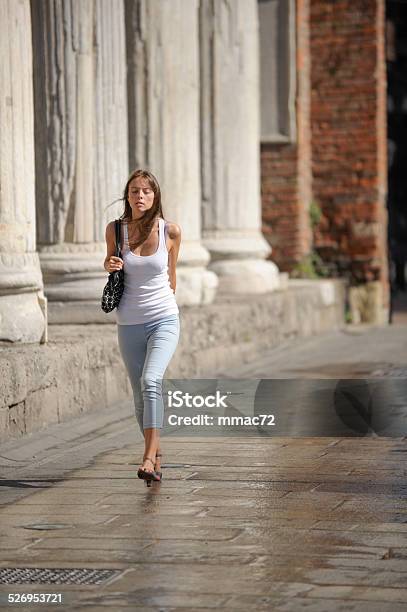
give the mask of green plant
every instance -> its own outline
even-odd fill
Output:
[[[329,272],[328,269],[321,258],[313,248],[311,252],[306,255],[295,265],[289,275],[293,278],[302,278],[311,279],[324,278],[329,276]]]
[[[350,324],[353,322],[351,310],[350,310],[349,306],[346,306],[345,308],[344,319],[346,324]]]
[[[291,278],[296,278],[315,279],[329,277],[329,270],[315,249],[311,248],[310,252],[303,257],[293,268],[290,273]],[[308,213],[312,232],[318,226],[322,217],[322,211],[320,205],[314,200],[312,200],[309,205]]]
[[[310,223],[313,230],[317,227],[320,222],[322,216],[322,212],[321,208],[317,202],[313,200],[310,204],[309,209],[309,213]]]

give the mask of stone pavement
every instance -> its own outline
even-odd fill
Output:
[[[12,610],[4,598],[6,593],[63,593],[64,605],[23,605],[26,610],[191,610],[241,610],[316,611],[346,610],[359,612],[406,611],[407,602],[407,563],[406,438],[203,438],[166,436],[163,441],[164,481],[147,489],[135,474],[142,452],[142,442],[128,404],[49,428],[46,432],[4,445],[1,451],[0,567],[75,568],[105,568],[118,570],[117,575],[99,585],[1,585],[1,609]],[[328,376],[340,371],[345,376],[401,376],[406,362],[406,326],[382,328],[350,328],[340,333],[289,343],[230,373],[235,377],[294,376]]]

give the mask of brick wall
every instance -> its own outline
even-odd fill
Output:
[[[296,104],[297,136],[294,143],[261,143],[261,167],[263,232],[273,248],[271,257],[283,271],[288,271],[311,250],[312,241],[333,275],[347,276],[352,286],[373,282],[380,283],[382,308],[388,308],[387,213],[386,204],[387,174],[386,143],[386,70],[384,52],[385,11],[384,0],[297,0],[297,81]],[[321,206],[323,214],[321,222],[312,239],[309,225],[308,206],[313,199]]]
[[[301,255],[298,248],[298,209],[299,205],[298,198],[297,169],[298,154],[296,145],[286,144],[262,144],[261,149],[261,162],[262,212],[262,232],[273,248],[270,258],[284,271],[290,270]]]
[[[296,83],[296,138],[294,142],[280,143],[262,143],[261,148],[262,223],[262,230],[272,247],[271,258],[282,271],[289,271],[309,252],[311,245],[311,236],[308,212],[311,196],[310,103],[310,64],[309,41],[309,0],[297,0],[296,15],[296,64],[297,68]]]
[[[310,96],[309,11],[309,0],[297,0],[296,13],[296,63],[297,67],[296,82],[296,137],[294,142],[261,143],[261,170],[263,233],[272,246],[271,258],[282,271],[288,271],[309,252],[311,245],[311,236],[308,213],[311,196],[310,124],[309,100]]]
[[[353,285],[379,280],[383,288],[383,299],[385,307],[387,300],[387,282],[386,208],[385,204],[387,167],[386,156],[386,119],[384,39],[384,0],[339,0],[335,2],[312,0],[310,16],[311,36],[311,114],[313,190],[314,199],[321,205],[323,213],[322,223],[315,235],[315,244],[324,261],[329,262],[333,273],[347,276]]]

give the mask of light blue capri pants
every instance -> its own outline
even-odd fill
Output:
[[[175,313],[151,322],[132,325],[118,325],[118,340],[120,351],[130,379],[133,391],[136,417],[141,431],[147,428],[163,428],[164,408],[162,393],[162,381],[165,371],[176,348],[179,340],[180,328],[179,314]]]

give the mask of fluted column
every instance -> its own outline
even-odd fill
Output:
[[[201,243],[199,112],[199,79],[198,0],[172,0],[166,3],[159,0],[126,0],[126,21],[128,72],[130,168],[147,167],[157,176],[163,191],[163,207],[166,218],[181,225],[183,236],[177,271],[177,300],[179,304],[209,303],[214,298],[218,280],[215,274],[208,271],[209,254]]]
[[[35,238],[35,194],[32,59],[30,9],[29,0],[0,0],[0,50],[2,65],[0,73],[0,128],[2,147],[0,170],[0,340],[14,342],[38,342],[45,339],[46,329],[46,304],[42,292],[42,280]]]
[[[95,47],[96,53],[95,115],[96,119],[94,178],[95,196],[95,214],[97,233],[103,240],[106,223],[122,214],[124,207],[122,203],[113,205],[105,212],[105,207],[122,195],[129,173],[127,85],[126,49],[125,40],[125,12],[123,0],[97,0],[95,5],[96,17]]]
[[[261,293],[279,287],[279,273],[275,264],[264,260],[272,250],[261,233],[259,102],[259,61],[257,0],[200,0],[201,118],[203,242],[210,252],[212,260],[209,268],[219,275],[221,292],[246,293]]]
[[[106,222],[119,214],[121,208],[116,205],[105,211],[111,202],[121,196],[128,171],[127,117],[124,11],[123,0],[70,0],[32,1],[33,23],[33,44],[35,53],[36,162],[38,241],[46,294],[49,300],[49,318],[51,323],[111,321],[100,309],[100,296],[107,277],[102,265],[105,254],[104,230]]]

